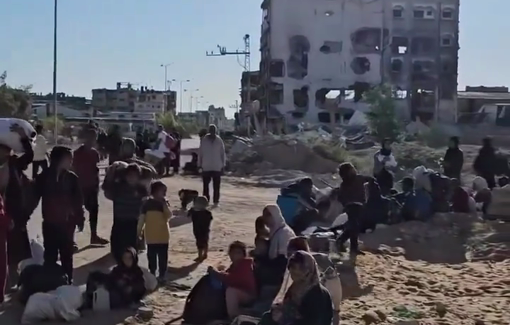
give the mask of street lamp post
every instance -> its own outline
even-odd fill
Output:
[[[58,138],[58,123],[57,100],[57,10],[58,6],[57,4],[57,0],[54,0],[54,18],[53,43],[54,41],[53,48],[53,93],[54,125],[54,132],[55,144],[57,144]]]
[[[182,80],[172,79],[172,81],[179,82],[180,87],[179,90],[179,112],[183,113],[182,112],[183,96],[183,83],[188,83],[191,81],[189,80]]]
[[[168,84],[167,73],[167,68],[173,64],[173,62],[171,63],[166,64],[162,64],[159,66],[164,67],[164,72],[165,76],[164,83],[164,90],[166,93],[168,86],[167,88]]]
[[[196,103],[195,104],[195,110],[198,110],[199,106],[198,106],[200,102],[201,101],[199,100],[204,98],[204,96],[196,96],[195,99]]]
[[[186,89],[183,91],[188,92],[189,92],[190,96],[189,103],[189,111],[190,113],[192,112],[193,100],[194,95],[193,97],[194,92],[196,92],[200,90],[200,89]]]

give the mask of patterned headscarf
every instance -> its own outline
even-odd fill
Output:
[[[300,305],[304,296],[307,294],[310,289],[320,283],[320,273],[316,262],[314,258],[310,253],[303,251],[296,251],[289,260],[289,265],[291,264],[299,266],[305,275],[300,279],[293,282],[287,291],[283,301],[284,305],[289,302],[291,302],[296,306]]]

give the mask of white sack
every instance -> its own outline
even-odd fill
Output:
[[[158,283],[157,279],[154,275],[150,273],[148,269],[144,267],[141,267],[141,268],[143,272],[145,287],[147,291],[148,292],[152,292],[155,290],[156,290]]]
[[[24,324],[31,324],[39,322],[46,320],[56,320],[57,318],[54,307],[54,303],[57,299],[56,295],[48,293],[34,293],[29,299],[26,305],[22,316],[21,323]]]
[[[9,147],[16,153],[22,153],[23,149],[21,144],[20,137],[17,133],[10,130],[13,125],[17,124],[24,129],[28,137],[32,140],[35,138],[36,134],[35,130],[32,126],[28,121],[22,119],[12,118],[0,118],[0,143]]]
[[[53,293],[56,295],[57,299],[53,301],[53,306],[57,317],[66,321],[73,321],[80,318],[80,314],[78,310],[83,304],[83,296],[81,291],[79,287],[71,285],[65,285],[57,288]]]

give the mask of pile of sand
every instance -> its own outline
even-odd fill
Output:
[[[228,169],[238,175],[247,175],[262,170],[280,169],[287,170],[297,170],[308,173],[330,173],[336,170],[338,163],[334,161],[321,156],[320,151],[314,149],[314,147],[302,141],[296,140],[289,140],[269,138],[265,138],[250,144],[245,144],[242,150],[236,148],[236,152],[229,154],[229,164]]]

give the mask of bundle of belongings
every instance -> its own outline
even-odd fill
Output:
[[[419,166],[414,169],[412,173],[415,180],[415,186],[416,190],[423,190],[430,194],[432,202],[432,213],[439,212],[450,212],[450,206],[448,201],[451,187],[450,178],[449,178],[442,174],[433,170],[425,168],[424,166]]]
[[[152,180],[157,177],[157,173],[154,168],[146,163],[135,158],[132,158],[126,161],[117,161],[110,165],[106,171],[105,177],[103,181],[102,187],[104,194],[106,198],[112,200],[112,191],[116,183],[123,179],[126,169],[130,163],[134,163],[140,166],[141,170],[141,181],[145,187],[146,185],[148,192]]]
[[[149,163],[154,166],[157,166],[162,160],[166,158],[171,160],[175,159],[175,155],[172,151],[177,145],[179,140],[164,131],[160,131],[158,135],[158,139],[156,143],[156,147],[153,149],[146,149],[144,157],[145,161]]]
[[[14,118],[0,118],[0,144],[6,146],[10,148],[16,153],[22,153],[24,152],[22,143],[21,142],[20,135],[16,132],[12,132],[14,126],[21,127],[25,132],[25,133],[32,142],[37,135],[35,130],[29,122],[25,120]]]

